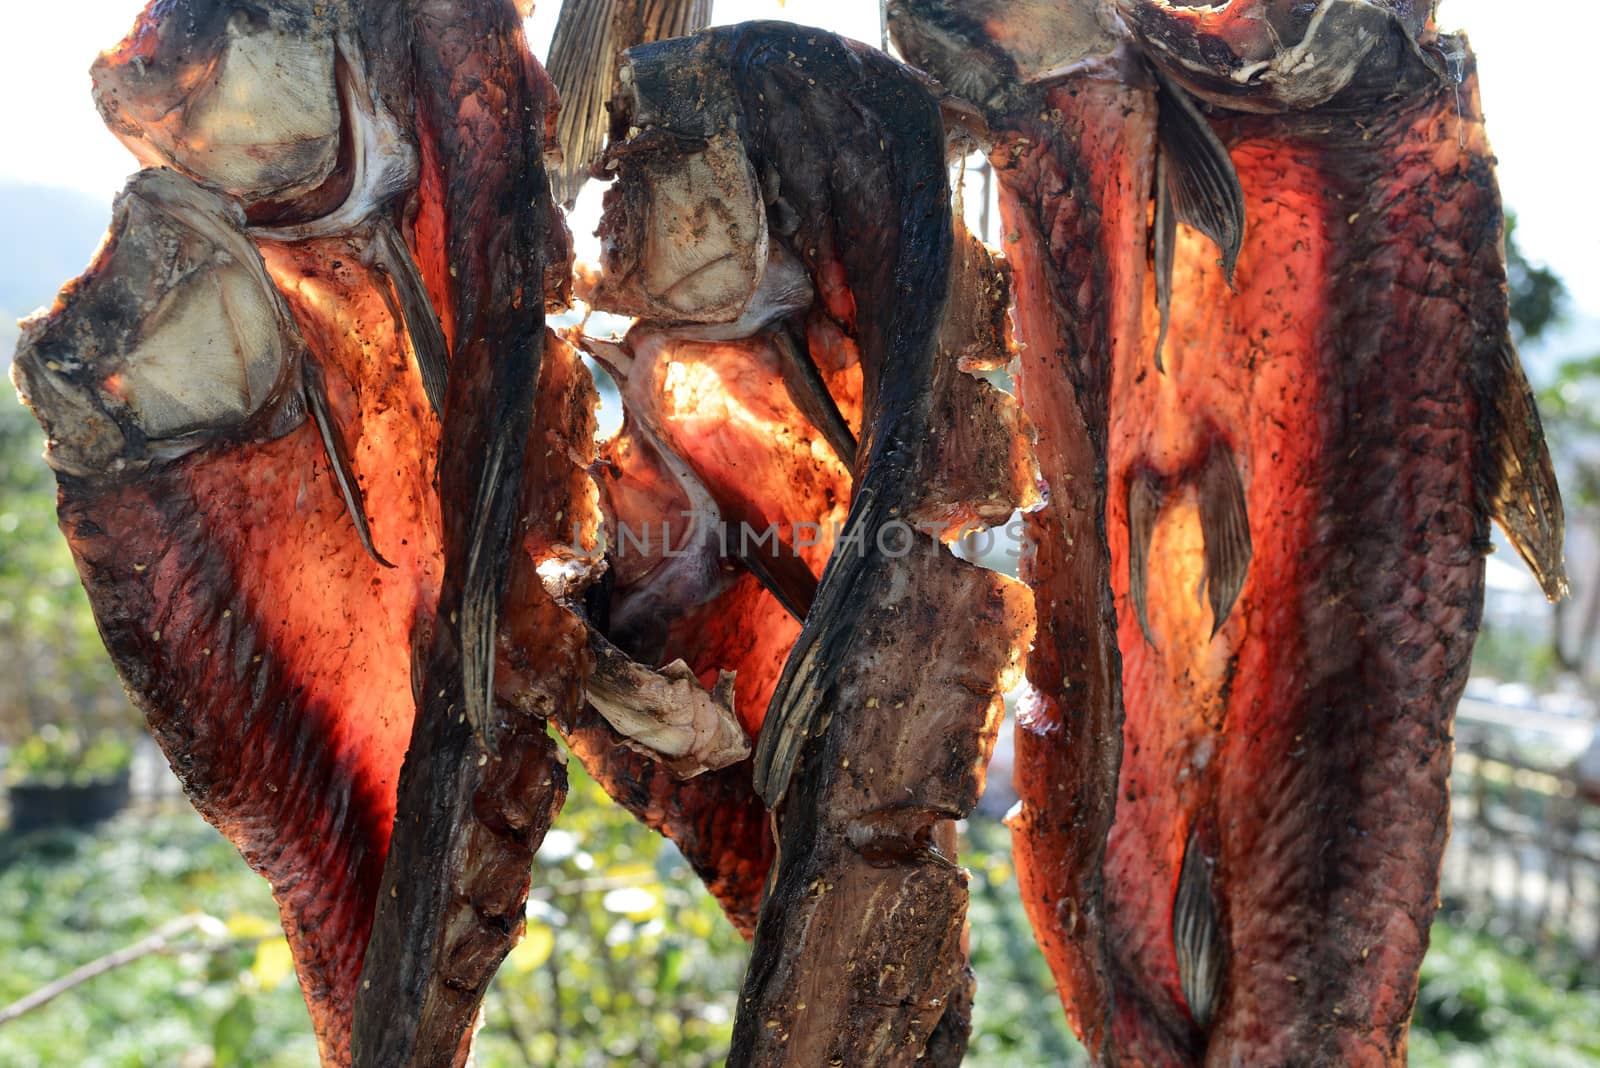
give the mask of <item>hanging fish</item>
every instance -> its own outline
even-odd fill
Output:
[[[1465,40],[1436,31],[1428,4],[1237,2],[1216,7],[1124,0],[1115,6],[899,0],[893,13],[900,47],[982,114],[1000,187],[1005,249],[1016,265],[1023,407],[1036,427],[1049,504],[1030,519],[1038,550],[1030,575],[1041,620],[1017,736],[1020,810],[1013,823],[1024,900],[1075,1027],[1100,1063],[1399,1064],[1434,909],[1447,820],[1451,725],[1481,615],[1489,520],[1496,519],[1553,599],[1564,592],[1561,507],[1533,400],[1508,338],[1500,201]]]

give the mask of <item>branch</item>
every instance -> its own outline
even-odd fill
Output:
[[[42,987],[0,1010],[0,1027],[47,1004],[63,994],[101,975],[151,955],[171,951],[176,939],[194,930],[220,930],[224,925],[214,917],[203,914],[192,914],[170,921],[145,938],[81,966],[63,977]],[[236,942],[228,941],[213,947],[232,946]]]

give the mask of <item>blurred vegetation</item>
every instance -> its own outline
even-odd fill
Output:
[[[113,778],[129,770],[133,754],[133,745],[123,735],[109,730],[90,732],[51,723],[44,725],[10,751],[4,778],[7,783],[33,782],[57,785],[70,784],[81,785]]]
[[[1433,927],[1431,948],[1423,967],[1411,1041],[1411,1065],[1447,1065],[1456,1068],[1493,1065],[1497,1068],[1591,1068],[1600,1062],[1600,991],[1556,984],[1531,968],[1515,946],[1508,947],[1490,936],[1438,922]]]
[[[170,953],[150,956],[89,982],[0,1028],[0,1064],[21,1068],[65,1064],[110,1068],[156,1065],[283,1068],[315,1064],[314,1044],[266,883],[248,870],[228,844],[188,809],[171,806],[157,813],[128,814],[92,832],[41,832],[22,840],[0,840],[0,955],[10,965],[0,976],[0,1003],[9,1003],[82,964],[136,941],[186,913],[215,917]],[[748,949],[673,846],[638,825],[572,763],[570,800],[536,861],[527,935],[506,961],[487,997],[477,1059],[484,1068],[540,1066],[710,1066],[725,1058]],[[1082,1064],[1018,900],[1007,831],[991,819],[968,827],[966,860],[972,871],[972,957],[980,979],[970,1066]]]
[[[254,1065],[263,1068],[305,1068],[316,1060],[308,1013],[298,994],[267,883],[252,873],[223,839],[187,808],[153,817],[128,814],[92,832],[52,831],[5,842],[0,857],[0,951],[8,965],[0,973],[0,1001],[9,1003],[82,964],[134,942],[185,913],[202,913],[218,918],[217,929],[179,940],[177,952],[147,957],[79,987],[34,1012],[0,1027],[0,1064],[21,1068],[73,1065],[137,1068],[152,1066]]]
[[[1525,683],[1537,691],[1544,691],[1553,687],[1564,668],[1548,635],[1542,631],[1506,627],[1486,619],[1476,639],[1473,650],[1472,670],[1474,674],[1501,680],[1514,680]]]
[[[0,1002],[6,1004],[85,962],[132,943],[187,913],[214,917],[175,942],[175,948],[98,977],[0,1028],[0,1065],[22,1068],[75,1064],[90,1068],[229,1068],[310,1068],[316,1050],[266,883],[249,871],[226,842],[188,809],[174,806],[157,813],[129,814],[93,832],[42,832],[24,840],[0,840]],[[535,868],[528,932],[491,987],[477,1049],[482,1068],[541,1066],[699,1066],[719,1064],[725,1055],[747,950],[673,847],[636,824],[573,764],[572,796]],[[1600,991],[1547,982],[1505,944],[1440,923],[1423,974],[1410,1063],[1421,1068],[1600,1066]],[[980,979],[968,1065],[983,1068],[1086,1064],[1066,1025],[1018,899],[1006,830],[994,820],[975,818],[965,827],[963,860],[971,872],[972,958]]]
[[[726,1053],[747,948],[676,850],[617,808],[575,762],[569,762],[570,791],[567,805],[538,855],[528,910],[529,930],[497,976],[486,1002],[486,1025],[479,1038],[479,1063],[486,1068],[528,1065],[666,1065],[690,1067],[718,1064]]]
[[[20,405],[13,390],[0,385],[0,656],[9,668],[0,674],[0,743],[16,746],[47,724],[84,729],[130,728],[138,722],[104,651],[70,553],[55,523],[55,478],[42,459],[42,435],[35,419]]]
[[[1523,253],[1515,237],[1516,221],[1514,214],[1507,214],[1505,243],[1510,320],[1514,341],[1519,345],[1535,341],[1550,328],[1560,322],[1569,301],[1569,295],[1563,281],[1545,265],[1532,262]]]

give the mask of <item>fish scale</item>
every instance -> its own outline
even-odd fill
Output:
[[[1429,29],[1426,5],[1236,3],[1216,8],[1121,0],[1118,17],[1096,23],[1088,5],[900,2],[893,11],[903,51],[984,109],[1018,295],[1019,395],[1035,427],[1049,503],[1031,519],[1039,551],[1028,572],[1041,618],[1016,740],[1021,807],[1012,822],[1024,900],[1072,1021],[1098,1064],[1399,1064],[1437,893],[1438,865],[1447,829],[1451,722],[1480,618],[1489,519],[1497,518],[1553,599],[1564,592],[1559,499],[1531,395],[1508,341],[1501,211],[1466,42]]]

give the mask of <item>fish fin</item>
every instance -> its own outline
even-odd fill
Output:
[[[1164,373],[1163,348],[1169,330],[1175,253],[1177,217],[1167,177],[1168,165],[1166,152],[1162,151],[1157,154],[1154,195],[1155,199],[1153,253],[1156,298],[1159,318],[1159,330],[1154,352],[1154,362],[1158,372]]]
[[[1564,556],[1564,508],[1535,399],[1514,348],[1508,339],[1498,347],[1500,383],[1489,399],[1490,444],[1485,495],[1487,508],[1540,584],[1547,598],[1554,603],[1569,593]]]
[[[623,50],[642,44],[690,35],[704,29],[711,19],[713,0],[658,0],[654,3],[638,5],[634,8],[635,22],[621,31]]]
[[[771,331],[782,377],[789,398],[811,424],[820,431],[840,460],[849,468],[854,469],[858,443],[855,435],[837,405],[809,351],[809,346],[802,334],[790,324],[784,324]]]
[[[561,103],[556,127],[564,161],[550,171],[551,192],[557,202],[570,209],[588,175],[588,168],[603,150],[608,126],[607,101],[612,94],[618,56],[624,47],[616,41],[615,23],[616,0],[565,0],[561,8],[546,63]]]
[[[1150,546],[1161,504],[1161,490],[1149,473],[1138,473],[1130,478],[1127,488],[1127,508],[1129,543],[1129,593],[1140,628],[1146,640],[1153,648],[1156,644],[1148,620],[1148,559]]]
[[[617,0],[565,0],[559,15],[546,66],[561,99],[557,130],[564,160],[551,174],[552,195],[570,210],[588,176],[589,169],[602,153],[609,125],[607,103],[615,90],[619,55],[633,46],[687,35],[705,27],[711,17],[711,0],[659,0],[650,4],[619,5]]]
[[[1187,93],[1158,71],[1158,136],[1165,173],[1165,188],[1170,194],[1176,221],[1183,222],[1209,237],[1221,252],[1221,264],[1230,287],[1243,238],[1246,220],[1242,187],[1229,153]]]
[[[1224,949],[1218,913],[1211,885],[1212,861],[1203,854],[1196,833],[1192,831],[1186,843],[1172,908],[1171,926],[1180,987],[1192,1018],[1202,1030],[1208,1029],[1216,1001],[1221,978]]]
[[[314,360],[307,358],[302,361],[302,377],[308,411],[317,429],[338,488],[352,521],[362,547],[375,562],[386,568],[394,567],[375,548],[363,500],[345,441],[334,422],[328,398],[324,373]]]
[[[376,265],[389,279],[405,330],[414,353],[425,394],[435,414],[442,415],[450,365],[449,348],[436,312],[411,252],[391,220],[379,219],[374,228],[373,245]]]
[[[494,706],[493,682],[500,601],[509,568],[509,531],[517,522],[515,511],[519,487],[504,480],[504,470],[511,460],[512,440],[504,433],[495,436],[486,452],[469,525],[466,558],[466,572],[462,584],[458,619],[461,669],[464,688],[464,712],[490,754],[498,755],[492,710]]]
[[[1199,516],[1204,544],[1205,581],[1213,618],[1212,638],[1226,622],[1247,577],[1252,551],[1245,488],[1230,450],[1220,446],[1212,449],[1200,474],[1198,493]]]
[[[806,742],[824,731],[827,722],[824,709],[832,683],[832,674],[826,666],[833,661],[824,649],[841,643],[828,641],[820,626],[804,627],[786,662],[758,737],[753,763],[753,786],[768,808],[774,810],[781,804]]]
[[[770,810],[779,807],[807,740],[821,735],[828,723],[827,706],[844,653],[854,643],[861,604],[869,603],[890,562],[881,553],[867,549],[890,517],[870,482],[858,489],[844,533],[837,542],[805,623],[789,654],[771,700],[758,740],[753,766],[754,787]]]
[[[793,547],[780,540],[769,555],[759,551],[748,551],[739,553],[739,560],[794,619],[803,624],[815,598],[818,581]]]
[[[626,386],[633,369],[634,355],[625,344],[580,333],[568,337],[584,353],[594,359],[612,380],[619,390]]]

